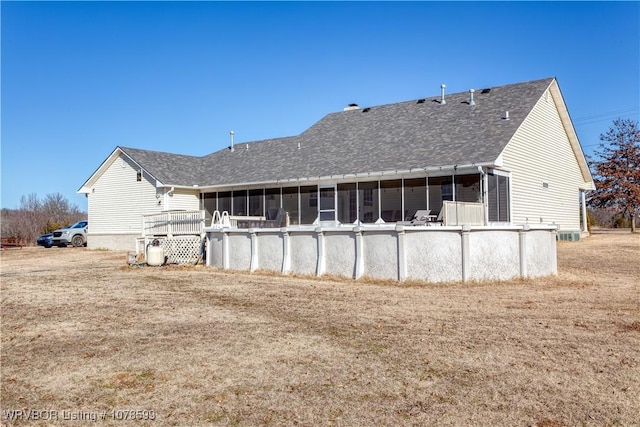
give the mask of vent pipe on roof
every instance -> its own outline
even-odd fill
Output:
[[[509,120],[509,112],[508,109],[505,113],[504,120]]]
[[[346,107],[342,110],[345,111],[355,110],[359,109],[359,108],[358,104],[354,103],[351,103]]]
[[[470,106],[474,106],[476,105],[473,97],[475,91],[473,90],[475,89],[470,89],[469,91],[470,97],[469,104]]]
[[[441,86],[441,97],[440,104],[442,105],[446,104],[445,95],[445,90],[446,86],[447,85],[443,84]]]
[[[233,152],[234,150],[234,132],[233,130],[229,132],[230,134],[230,151]]]

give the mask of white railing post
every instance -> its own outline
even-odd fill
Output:
[[[324,238],[324,233],[321,227],[317,227],[315,230],[317,239],[317,250],[318,254],[316,270],[316,276],[321,276],[325,273],[326,263],[325,245]]]
[[[406,246],[405,241],[405,229],[403,225],[396,225],[397,245],[397,255],[398,269],[397,273],[398,280],[402,282],[406,280],[407,274]]]
[[[282,233],[283,241],[283,253],[282,270],[281,268],[282,274],[289,274],[291,267],[291,249],[290,236],[287,228],[281,228],[280,232]]]
[[[525,278],[528,276],[528,268],[527,237],[527,233],[530,229],[530,226],[527,224],[521,227],[523,228],[519,232],[519,267],[520,277]]]
[[[470,237],[471,227],[467,225],[463,225],[461,228],[461,259],[462,281],[465,282],[469,280],[471,272],[470,269]]]
[[[355,250],[356,254],[355,279],[360,279],[364,274],[364,268],[365,264],[364,261],[364,257],[363,238],[362,229],[359,225],[353,228],[353,232],[355,235]]]
[[[258,235],[255,230],[256,229],[252,228],[248,230],[250,237],[251,244],[250,267],[250,272],[256,271],[259,267],[258,243]]]

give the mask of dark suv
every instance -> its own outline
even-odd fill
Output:
[[[68,227],[53,231],[53,245],[61,247],[66,247],[69,243],[76,247],[86,246],[87,240],[87,235],[88,221],[84,220],[85,221],[80,221]]]

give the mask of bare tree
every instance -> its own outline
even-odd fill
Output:
[[[599,149],[594,152],[597,160],[590,162],[597,190],[591,193],[588,201],[589,205],[595,208],[609,208],[624,215],[631,223],[632,233],[636,230],[636,218],[640,212],[640,130],[638,126],[638,122],[627,119],[616,119],[611,127],[605,134],[601,134]]]
[[[42,205],[42,209],[46,224],[42,232],[49,232],[75,222],[87,216],[78,209],[76,205],[70,204],[68,200],[61,193],[54,193],[46,196]]]
[[[31,243],[40,232],[43,218],[42,211],[42,205],[36,193],[30,193],[29,195],[21,197],[18,209],[14,216],[14,221],[15,233],[13,237],[16,237],[24,243]]]

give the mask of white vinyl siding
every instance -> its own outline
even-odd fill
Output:
[[[564,101],[555,99],[548,90],[539,100],[503,152],[504,167],[512,172],[512,220],[514,224],[556,224],[563,230],[580,230],[579,189],[585,185],[578,163],[560,118],[556,104]]]
[[[166,205],[165,210],[199,210],[200,208],[199,192],[180,189],[176,189],[169,194],[167,199],[168,201]]]
[[[161,193],[156,197],[157,192],[154,179],[147,174],[143,172],[141,181],[137,181],[136,177],[139,169],[135,164],[123,157],[119,157],[112,163],[93,185],[88,196],[89,233],[141,233],[142,225],[142,215],[159,212],[163,210]]]

